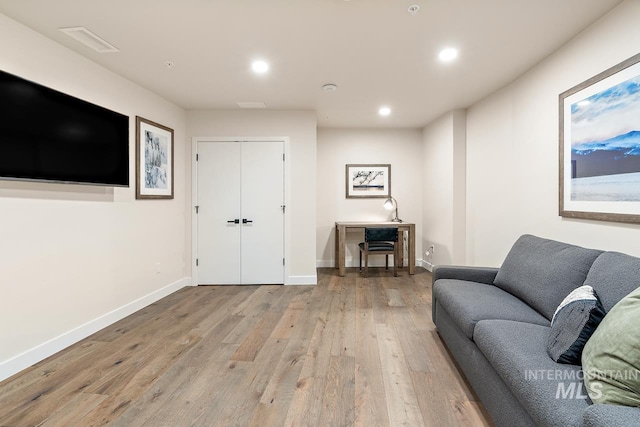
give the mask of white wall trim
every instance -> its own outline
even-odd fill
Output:
[[[418,259],[416,262],[416,266],[419,266],[425,268],[427,271],[432,272],[433,270],[434,265],[431,263],[422,259]]]
[[[184,287],[191,285],[192,281],[190,277],[186,277],[109,312],[84,324],[77,327],[7,360],[0,362],[0,381],[5,379],[60,351],[69,346],[112,324],[145,307]]]
[[[317,275],[311,275],[309,276],[288,276],[285,285],[317,285]]]

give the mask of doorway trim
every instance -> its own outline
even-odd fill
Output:
[[[283,142],[285,159],[284,162],[284,203],[286,207],[284,214],[284,255],[285,259],[284,272],[284,285],[295,284],[291,282],[290,271],[290,246],[289,242],[291,234],[290,229],[290,211],[289,207],[290,195],[290,158],[289,149],[290,151],[289,137],[257,137],[235,136],[213,137],[192,137],[191,152],[191,187],[192,191],[190,208],[191,212],[191,269],[192,285],[197,286],[199,281],[196,261],[198,257],[198,218],[196,211],[198,192],[197,165],[197,151],[198,143],[203,142],[243,142],[247,141],[256,142]]]

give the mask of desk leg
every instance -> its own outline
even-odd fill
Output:
[[[336,224],[334,232],[334,267],[335,269],[339,269],[339,264],[338,260],[339,256],[339,228],[337,224]]]
[[[415,225],[410,225],[408,232],[408,253],[409,261],[408,259],[409,269],[409,274],[415,274],[415,258],[416,260],[415,251]]]
[[[400,268],[404,268],[404,231],[402,230],[398,230],[398,247],[399,251],[398,256],[398,264]]]
[[[345,226],[341,225],[336,225],[336,265],[339,270],[339,276],[345,276],[345,265],[346,249],[345,251],[346,230]]]

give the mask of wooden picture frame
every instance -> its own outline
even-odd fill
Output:
[[[174,199],[174,133],[172,129],[136,115],[136,199]]]
[[[640,53],[559,95],[559,215],[563,217],[619,222],[640,223]]]
[[[391,179],[390,174],[391,164],[347,164],[345,173],[346,189],[346,198],[386,198],[390,197],[390,191]]]

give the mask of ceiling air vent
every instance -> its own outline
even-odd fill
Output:
[[[68,28],[60,28],[59,30],[78,41],[100,53],[119,52],[119,49],[109,43],[84,27],[70,27]]]

